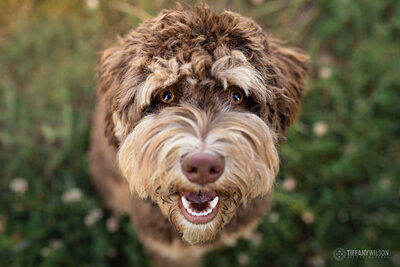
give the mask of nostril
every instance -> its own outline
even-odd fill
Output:
[[[197,168],[193,167],[192,167],[186,172],[191,173],[196,173],[197,172]]]
[[[183,173],[191,182],[198,183],[203,185],[209,183],[215,182],[222,174],[224,169],[224,159],[220,156],[216,154],[212,153],[197,153],[192,155],[185,158],[182,163],[182,169]]]
[[[185,160],[181,165],[183,171],[188,174],[193,174],[197,173],[198,170],[195,164],[194,164],[189,160]]]
[[[219,171],[214,168],[211,168],[210,171],[211,174],[215,174],[219,172]]]

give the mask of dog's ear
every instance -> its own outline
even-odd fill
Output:
[[[309,56],[300,50],[295,48],[286,47],[282,46],[280,41],[273,39],[269,46],[273,64],[276,68],[275,72],[275,82],[277,87],[275,91],[275,100],[273,104],[270,108],[269,121],[278,134],[279,142],[284,141],[287,128],[296,118],[299,104],[304,94],[306,74],[308,70]]]
[[[122,48],[117,46],[108,49],[103,52],[99,66],[99,70],[97,80],[97,87],[98,93],[101,97],[102,104],[105,110],[105,136],[109,139],[109,143],[113,145],[118,146],[118,140],[115,135],[115,127],[113,119],[113,115],[117,107],[113,100],[118,99],[119,91],[124,73],[126,68],[126,59]]]

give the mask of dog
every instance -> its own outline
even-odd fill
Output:
[[[161,266],[197,266],[204,253],[218,246],[234,243],[237,238],[248,238],[269,208],[270,196],[279,167],[277,146],[284,142],[287,128],[295,119],[304,90],[309,58],[302,50],[283,46],[282,42],[265,34],[260,26],[250,19],[229,11],[218,14],[204,3],[193,8],[177,5],[175,9],[162,11],[157,17],[145,21],[134,30],[119,39],[119,45],[103,51],[98,78],[98,92],[100,99],[95,112],[92,130],[90,153],[90,172],[95,185],[107,207],[117,214],[129,214],[139,238],[155,264]]]

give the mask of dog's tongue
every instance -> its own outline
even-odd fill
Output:
[[[199,191],[201,192],[195,192],[185,193],[185,196],[190,202],[195,203],[204,203],[209,201],[213,199],[216,195],[216,193],[214,192],[205,192]]]

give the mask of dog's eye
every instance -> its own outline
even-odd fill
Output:
[[[175,96],[174,93],[169,90],[165,89],[166,90],[162,90],[159,94],[160,100],[164,103],[170,103],[174,100]]]
[[[241,104],[243,102],[244,98],[244,96],[242,92],[240,91],[235,91],[231,93],[230,98],[231,103],[236,104]]]

